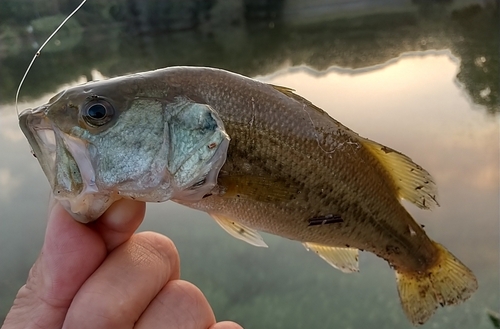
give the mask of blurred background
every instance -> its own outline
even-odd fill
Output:
[[[48,44],[30,72],[20,94],[20,109],[41,105],[59,90],[87,81],[175,65],[209,66],[225,69],[275,84],[291,87],[335,118],[362,135],[403,152],[432,173],[439,187],[441,207],[431,212],[419,210],[411,205],[406,207],[432,238],[443,244],[476,273],[480,287],[477,293],[463,305],[441,309],[422,328],[493,328],[486,311],[500,308],[499,199],[499,10],[498,1],[478,0],[186,0],[143,1],[134,0],[89,0]],[[148,207],[147,218],[139,230],[153,230],[169,236],[178,246],[182,262],[182,277],[198,285],[210,301],[218,318],[237,321],[248,328],[412,328],[401,310],[393,272],[385,262],[370,254],[361,253],[360,273],[348,275],[334,269],[296,242],[264,234],[269,249],[256,248],[228,236],[208,215],[169,202]],[[57,26],[80,2],[75,0],[0,0],[0,324],[9,309],[17,291],[24,282],[43,242],[49,186],[18,126],[13,102],[18,84],[35,52]]]

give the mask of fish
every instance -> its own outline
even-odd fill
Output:
[[[23,111],[18,122],[50,184],[54,195],[76,220],[85,223],[95,220],[116,200],[126,198],[151,202],[173,201],[207,213],[229,234],[254,246],[267,247],[259,232],[265,232],[300,242],[335,268],[347,273],[359,271],[358,251],[370,252],[385,260],[394,269],[402,308],[410,322],[416,325],[425,323],[439,306],[458,304],[469,298],[479,287],[472,271],[440,244],[430,239],[401,203],[402,198],[425,210],[438,206],[436,184],[430,174],[404,154],[359,135],[289,88],[261,82],[238,74],[215,68],[181,66],[167,68],[88,83],[67,89],[54,96],[45,105]]]

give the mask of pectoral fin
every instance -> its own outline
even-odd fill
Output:
[[[236,238],[244,241],[252,245],[259,247],[268,247],[259,233],[255,230],[233,220],[224,216],[217,214],[210,214],[219,225],[226,231],[231,235]]]
[[[403,154],[392,149],[367,139],[362,139],[361,142],[380,162],[388,172],[398,190],[399,197],[407,200],[424,209],[429,209],[436,205],[439,206],[437,199],[437,188],[431,176],[427,171]]]
[[[308,242],[303,243],[303,244],[307,250],[312,250],[328,263],[334,267],[345,273],[359,272],[358,259],[358,249],[354,248],[340,247],[334,247]]]

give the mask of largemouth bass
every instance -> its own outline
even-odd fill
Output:
[[[404,198],[424,209],[437,205],[435,185],[429,173],[406,156],[392,149],[360,136],[290,89],[264,83],[229,72],[210,68],[174,67],[91,83],[64,90],[39,108],[25,110],[20,116],[20,125],[49,181],[55,196],[78,221],[87,222],[97,219],[116,199],[127,198],[157,202],[171,200],[208,213],[230,234],[253,245],[266,246],[258,230],[301,242],[333,266],[345,272],[358,271],[358,250],[369,251],[386,260],[396,272],[398,290],[404,312],[413,324],[423,324],[434,312],[438,305],[451,305],[466,300],[477,288],[477,281],[473,273],[441,245],[431,240],[400,203]]]

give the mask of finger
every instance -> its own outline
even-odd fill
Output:
[[[234,322],[228,321],[222,321],[224,322],[219,322],[210,327],[209,329],[243,329],[241,326]]]
[[[143,221],[145,213],[145,203],[128,199],[121,199],[112,204],[108,210],[96,221],[90,224],[102,237],[106,245],[107,250],[110,251],[129,239]]]
[[[187,281],[179,280],[175,280],[167,283],[145,311],[137,323],[135,329],[142,329],[153,328],[162,329],[206,329],[215,323],[215,318],[212,310],[208,302],[201,291],[195,286]]]
[[[30,271],[26,285],[20,289],[13,306],[7,317],[5,327],[9,328],[8,322],[19,324],[10,328],[25,328],[33,326],[40,328],[61,328],[67,310],[73,298],[84,282],[96,269],[103,261],[106,255],[106,248],[100,236],[88,227],[75,221],[62,207],[59,203],[56,203],[50,211],[44,243],[41,253]]]
[[[177,279],[179,275],[179,260],[176,248],[170,240],[164,236],[151,232],[146,232],[133,235],[130,239],[113,250],[102,264],[80,289],[69,309],[63,328],[121,328],[131,328],[151,301],[168,281]]]
[[[48,300],[59,299],[69,303],[83,283],[95,270],[102,262],[106,256],[106,252],[103,242],[97,234],[83,224],[76,222],[68,212],[58,203],[52,208],[47,225],[45,240],[38,263],[40,267],[35,266],[35,270],[33,274],[43,274],[35,278],[42,278],[45,284],[43,291]]]

